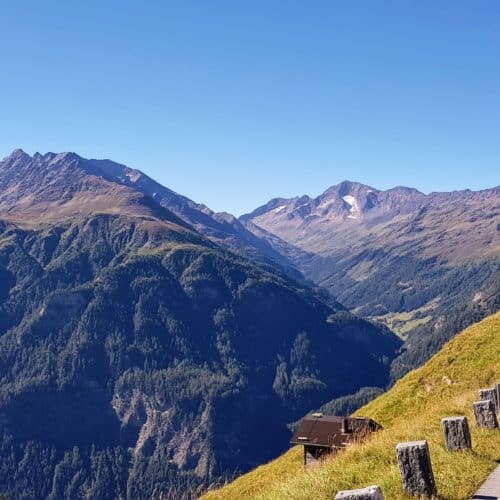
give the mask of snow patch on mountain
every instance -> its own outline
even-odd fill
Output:
[[[138,181],[142,176],[142,174],[140,171],[136,170],[131,170],[127,172],[126,171],[125,175],[129,180],[130,182],[134,183]]]
[[[286,208],[286,205],[282,205],[272,210],[271,211],[275,213],[278,213],[282,211]]]
[[[348,218],[358,219],[360,214],[360,212],[358,204],[355,198],[351,195],[346,195],[342,197],[342,198],[346,204],[350,206]]]

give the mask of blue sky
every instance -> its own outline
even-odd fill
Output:
[[[142,170],[169,187],[217,210],[242,214],[277,196],[317,195],[331,185],[348,178],[382,188],[405,184],[425,191],[491,187],[500,183],[500,2],[493,0],[304,1],[280,0],[225,1],[211,0],[163,2],[95,1],[20,1],[3,3],[0,24],[0,157],[21,146],[27,153],[71,150],[87,157],[110,158]]]

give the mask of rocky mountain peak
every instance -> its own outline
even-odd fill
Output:
[[[320,212],[320,216],[336,214],[345,218],[358,220],[368,211],[377,205],[379,191],[367,185],[360,183],[347,180],[331,187],[316,199],[316,205],[323,208]],[[326,211],[323,207],[328,207]]]
[[[63,152],[61,153],[55,154],[51,159],[51,161],[55,163],[57,162],[78,161],[82,160],[82,158],[75,153],[73,152]]]
[[[275,199],[250,214],[242,216],[241,220],[245,223],[252,221],[258,225],[261,221],[263,229],[268,229],[279,221],[286,221],[286,225],[296,227],[303,224],[309,227],[319,223],[323,229],[332,224],[336,227],[344,223],[351,225],[362,220],[369,223],[412,212],[430,204],[432,199],[414,188],[398,187],[382,191],[365,184],[348,180],[344,180],[338,184],[332,186],[314,199],[307,196],[303,196],[289,199]]]
[[[356,195],[362,192],[367,192],[376,191],[375,189],[367,185],[360,183],[348,180],[344,180],[338,184],[330,187],[323,194],[323,196],[329,194],[341,196],[350,195]]]
[[[39,152],[37,152],[32,156],[33,160],[37,162],[46,161],[51,161],[56,155],[55,153],[51,152],[50,152],[43,154]]]
[[[13,149],[12,153],[3,159],[2,162],[7,162],[11,163],[21,161],[26,161],[31,159],[31,158],[26,152],[19,148],[18,148],[14,150]]]
[[[99,163],[92,160],[87,160],[72,152],[34,154],[32,157],[19,149],[0,162],[0,209],[10,221],[19,224],[32,224],[56,222],[97,213],[126,213],[141,217],[157,217],[163,221],[185,226],[184,222],[164,207],[156,204],[150,198],[149,193],[144,193],[134,189],[125,183],[121,183],[103,169]]]
[[[197,231],[208,238],[237,252],[272,265],[290,267],[290,263],[267,243],[254,235],[238,219],[227,213],[214,213],[211,209],[184,196],[158,183],[141,171],[107,159],[86,159],[72,152],[36,154],[31,157],[20,150],[16,151],[0,162],[0,209],[9,214],[9,220],[16,223],[57,221],[90,213],[117,212],[157,217]]]

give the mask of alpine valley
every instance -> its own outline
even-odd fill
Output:
[[[500,309],[500,187],[474,192],[469,190],[425,195],[417,190],[401,187],[383,191],[358,183],[346,181],[330,188],[316,198],[305,196],[289,199],[274,199],[241,219],[251,231],[271,244],[292,262],[308,279],[332,293],[347,307],[362,316],[385,324],[405,341],[404,349],[392,365],[392,380],[399,378],[409,370],[422,364],[448,340],[467,326]]]
[[[244,472],[282,453],[288,447],[289,425],[314,408],[351,413],[410,369],[423,363],[457,332],[500,308],[500,187],[484,191],[423,194],[406,187],[383,191],[349,181],[333,187],[317,198],[275,199],[240,219],[213,211],[158,184],[141,172],[107,160],[87,160],[73,153],[29,155],[18,149],[0,163],[0,492],[13,498],[192,498],[211,484]]]
[[[85,160],[72,153],[30,156],[18,149],[0,163],[0,487],[1,492],[12,498],[188,498],[212,482],[248,469],[279,454],[289,445],[287,424],[327,400],[354,392],[365,385],[386,386],[391,364],[402,342],[388,329],[353,315],[326,293],[321,294],[289,277],[279,266],[285,259],[231,216],[217,214],[162,187],[139,172],[108,161]],[[234,252],[259,257],[261,263]]]

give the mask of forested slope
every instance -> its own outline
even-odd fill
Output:
[[[390,364],[401,343],[391,332],[354,316],[330,298],[325,299],[273,269],[236,255],[209,240],[176,215],[141,192],[110,181],[85,167],[78,156],[69,154],[32,157],[18,152],[0,165],[0,373],[0,491],[14,498],[178,498],[236,471],[244,471],[283,452],[290,435],[286,426],[312,407],[370,384],[383,385],[388,382]]]

